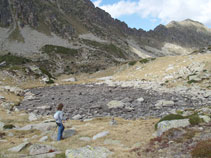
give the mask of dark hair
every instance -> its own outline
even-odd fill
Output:
[[[62,110],[64,105],[61,103],[60,103],[57,108],[57,110]]]

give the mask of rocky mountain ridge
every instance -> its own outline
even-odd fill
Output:
[[[29,1],[23,0],[0,0],[0,55],[4,55],[9,52],[16,55],[25,57],[38,62],[37,65],[40,66],[40,63],[47,63],[47,69],[56,74],[69,73],[75,73],[76,69],[80,72],[92,72],[107,68],[107,67],[139,58],[154,57],[170,55],[175,55],[188,54],[202,47],[206,47],[210,44],[211,38],[211,33],[209,29],[197,22],[190,20],[186,20],[182,22],[173,22],[166,26],[160,25],[153,30],[147,32],[141,29],[130,29],[125,23],[113,18],[107,13],[101,9],[94,6],[90,0],[47,0],[43,1],[39,0],[33,0]]]

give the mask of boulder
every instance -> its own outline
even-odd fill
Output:
[[[175,120],[167,121],[163,121],[159,123],[158,122],[157,132],[157,136],[161,136],[164,132],[169,130],[169,129],[182,127],[186,127],[190,125],[189,119],[183,119],[179,120]]]
[[[82,137],[80,138],[79,139],[79,140],[88,142],[92,140],[91,139],[90,137]]]
[[[112,155],[112,152],[107,149],[108,148],[101,147],[97,147],[85,146],[87,147],[77,148],[79,149],[74,149],[66,150],[66,154],[65,152],[66,158],[106,158]]]
[[[143,102],[144,100],[144,98],[140,97],[142,98],[138,98],[137,101],[139,102]]]
[[[38,117],[37,115],[33,113],[29,113],[29,118],[28,116],[29,121],[35,121],[39,119],[39,115]]]
[[[204,122],[209,123],[211,120],[211,118],[209,116],[203,115],[199,115],[199,118],[203,119]]]
[[[49,145],[39,144],[34,144],[30,146],[29,149],[29,154],[32,155],[38,155],[43,154],[56,152],[57,150],[53,147]]]
[[[124,103],[120,101],[114,100],[112,101],[110,101],[107,105],[109,109],[116,108],[123,108],[124,107]]]
[[[25,148],[31,143],[28,142],[24,142],[26,143],[23,143],[15,147],[8,149],[8,151],[15,152],[19,152]]]
[[[63,133],[63,138],[66,139],[73,136],[76,132],[74,129],[65,129]],[[51,137],[52,140],[56,141],[57,139],[57,131],[55,131]]]
[[[73,78],[64,79],[61,81],[66,82],[73,82],[77,81],[76,78],[72,77]]]
[[[2,88],[7,91],[15,94],[19,96],[23,96],[24,94],[24,90],[20,88],[17,87],[6,86],[2,87]]]
[[[95,140],[99,138],[101,138],[106,136],[110,133],[108,131],[105,131],[101,132],[95,135],[95,137],[94,135],[92,139]]]
[[[3,100],[5,99],[5,97],[0,95],[0,99]]]
[[[79,114],[76,115],[71,118],[74,120],[78,120],[82,118],[83,117]]]
[[[30,124],[20,128],[17,130],[30,130],[34,129],[42,131],[48,131],[52,130],[56,128],[56,124],[54,123],[41,123],[37,124]]]
[[[45,137],[40,138],[39,142],[44,142],[48,140],[48,136],[43,136]]]
[[[163,100],[159,100],[155,105],[156,108],[159,109],[163,107],[165,107],[174,106],[174,102],[173,101]]]

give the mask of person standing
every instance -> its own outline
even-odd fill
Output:
[[[58,130],[57,141],[60,141],[61,140],[63,135],[64,129],[65,128],[62,121],[64,120],[63,115],[63,111],[62,110],[64,106],[62,103],[60,103],[57,108],[57,110],[55,114],[54,113],[54,118],[56,121],[57,127],[58,125]]]

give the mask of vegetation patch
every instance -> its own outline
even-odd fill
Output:
[[[31,62],[31,60],[25,58],[20,56],[16,56],[9,53],[6,55],[0,56],[0,63],[5,61],[7,65],[20,65],[25,64],[29,62]]]
[[[186,118],[178,114],[170,114],[166,116],[161,119],[160,120],[160,121],[155,124],[155,129],[157,129],[158,123],[162,122],[163,121],[177,120],[181,119],[185,119]]]
[[[127,64],[130,66],[132,66],[136,64],[138,62],[136,61],[131,61]]]
[[[141,64],[145,64],[151,61],[153,61],[157,59],[155,58],[145,58],[147,59],[142,59],[139,61]]]
[[[11,124],[7,124],[2,127],[5,129],[11,129],[15,128],[15,126]]]
[[[200,118],[198,114],[194,114],[186,117],[188,118],[191,125],[198,125],[200,123],[204,122],[203,119]]]
[[[46,45],[42,47],[41,50],[43,53],[52,54],[61,54],[74,56],[78,55],[78,51],[77,49],[73,49],[60,46],[52,45]]]
[[[42,73],[48,76],[49,79],[54,78],[50,72],[46,69],[42,67],[40,68],[39,68]]]
[[[98,48],[102,50],[106,50],[105,51],[114,55],[118,57],[125,58],[126,58],[126,57],[123,51],[118,47],[111,43],[110,44],[97,42],[96,41],[86,40],[84,38],[83,42],[87,45],[89,45],[93,47]]]
[[[12,42],[12,40],[24,43],[24,38],[20,32],[19,28],[17,26],[16,28],[9,36],[9,38]]]
[[[191,154],[193,158],[210,158],[211,156],[211,139],[203,141],[198,142],[198,143],[194,149],[192,150]]]
[[[66,158],[65,153],[60,153],[62,154],[56,154],[55,158]]]
[[[198,81],[194,80],[190,80],[186,83],[190,84],[194,83],[198,83]]]

